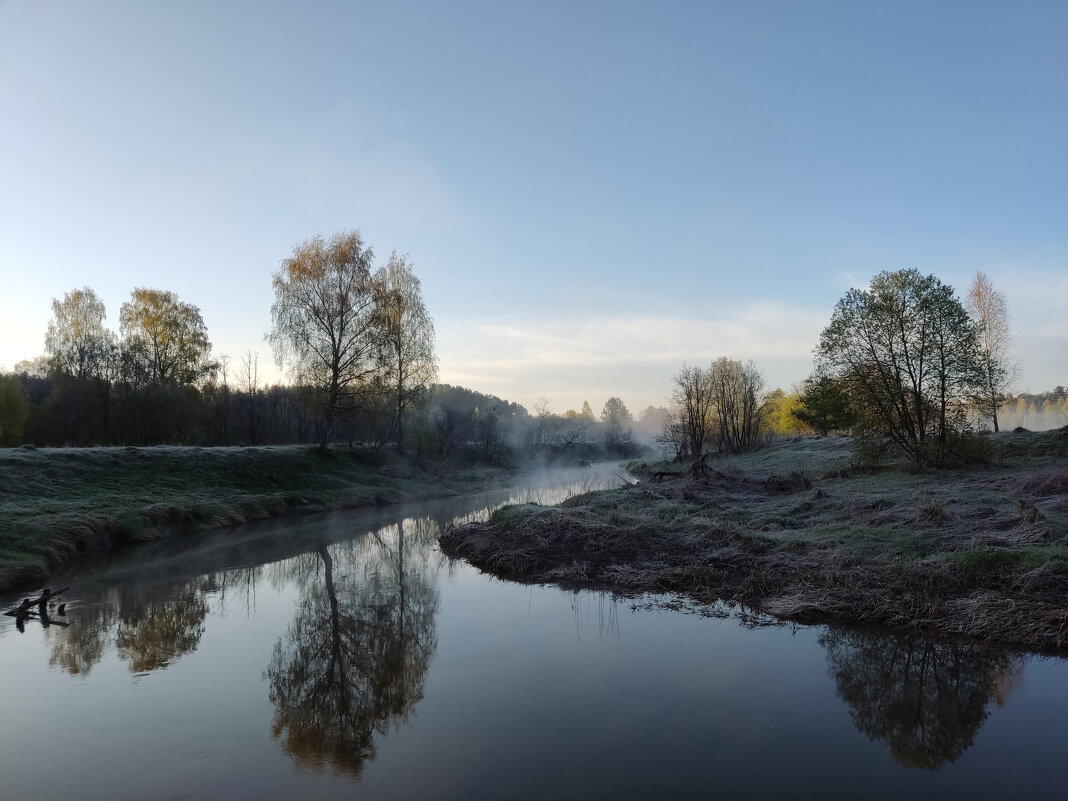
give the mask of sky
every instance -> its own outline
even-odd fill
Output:
[[[268,343],[273,273],[299,242],[357,228],[383,264],[393,250],[409,256],[435,322],[441,379],[533,406],[543,397],[557,413],[619,396],[634,411],[666,404],[678,368],[724,357],[755,361],[770,386],[788,389],[811,373],[813,349],[839,298],[883,270],[913,269],[937,275],[963,298],[976,271],[984,271],[1007,298],[1015,351],[1023,362],[1017,392],[1042,392],[1068,380],[1068,2],[997,2],[544,2],[65,2],[0,1],[0,368],[41,354],[53,299],[87,285],[105,302],[111,328],[134,286],[171,290],[201,309],[216,354],[258,353],[262,377],[280,382]]]

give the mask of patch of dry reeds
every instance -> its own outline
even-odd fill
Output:
[[[949,517],[944,508],[934,496],[928,492],[922,492],[920,496],[920,502],[918,506],[915,518],[917,522],[926,522],[926,523],[947,521]]]
[[[1068,469],[1054,467],[1044,470],[1035,472],[1027,476],[1020,484],[1020,490],[1026,495],[1034,497],[1051,497],[1068,495]]]

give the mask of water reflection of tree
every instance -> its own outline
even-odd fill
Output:
[[[131,671],[141,672],[164,668],[180,656],[196,649],[204,630],[204,623],[208,610],[205,595],[211,578],[204,578],[178,584],[168,593],[147,598],[126,598],[122,604],[116,638],[119,656],[129,662]]]
[[[52,648],[49,663],[72,675],[86,675],[100,660],[113,636],[117,615],[115,606],[108,603],[95,603],[67,609],[65,618],[69,625],[64,628],[48,628]]]
[[[113,594],[67,609],[67,628],[49,630],[53,645],[49,662],[74,675],[85,675],[101,659],[109,644],[114,643],[120,657],[128,662],[131,671],[138,673],[165,668],[182,655],[195,650],[201,638],[208,609],[206,595],[214,586],[215,576],[209,575],[190,580],[150,585],[131,585]]]
[[[938,642],[914,635],[890,632],[830,629],[820,637],[839,696],[849,704],[851,717],[859,730],[873,740],[886,740],[895,759],[905,766],[934,769],[957,759],[970,745],[987,715],[991,699],[1002,705],[1022,667],[1020,659],[1004,652],[984,650],[971,644]]]
[[[374,736],[403,721],[422,695],[425,674],[436,645],[435,617],[439,598],[428,563],[430,548],[421,535],[423,526],[405,521],[371,534],[291,561],[302,587],[296,614],[285,635],[277,642],[271,663],[265,672],[271,701],[276,707],[273,729],[290,755],[306,765],[320,767],[328,763],[336,769],[359,775],[365,760],[374,756]]]

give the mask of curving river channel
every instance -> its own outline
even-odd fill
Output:
[[[51,625],[0,617],[0,799],[247,799],[868,798],[1063,799],[1068,774],[1068,662],[877,630],[762,625],[734,614],[699,616],[599,594],[500,582],[441,555],[435,540],[445,525],[482,517],[504,501],[554,503],[580,488],[613,481],[614,467],[525,476],[511,489],[443,500],[257,524],[183,541],[164,541],[77,566],[53,581],[71,585],[65,616],[53,615]]]

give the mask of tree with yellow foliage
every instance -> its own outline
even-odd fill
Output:
[[[324,420],[320,448],[325,450],[332,437],[336,417],[341,409],[352,405],[354,390],[375,372],[377,351],[375,294],[371,272],[374,256],[372,248],[364,243],[358,230],[335,234],[329,241],[316,236],[294,247],[292,254],[273,275],[275,301],[271,308],[272,328],[268,335],[277,362],[297,383],[316,388],[321,394]]]
[[[120,326],[124,339],[124,346],[143,355],[149,380],[155,384],[175,383],[181,385],[191,384],[210,372],[215,367],[207,360],[212,348],[199,307],[182,302],[174,292],[139,287],[132,291],[130,300],[120,308]]]

